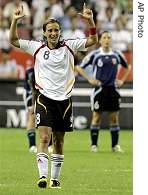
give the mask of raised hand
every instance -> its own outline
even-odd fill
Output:
[[[14,12],[13,15],[13,19],[17,20],[22,18],[26,16],[25,15],[23,11],[23,6],[18,7]]]
[[[93,20],[93,14],[92,10],[91,10],[88,8],[87,8],[85,3],[84,2],[83,9],[82,13],[78,13],[81,17],[87,20]]]

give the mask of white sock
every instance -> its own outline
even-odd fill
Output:
[[[60,175],[61,169],[64,159],[64,155],[55,154],[51,154],[51,179],[58,179],[58,178]]]
[[[45,153],[38,153],[37,156],[37,163],[39,172],[39,176],[40,178],[44,176],[45,177],[47,178],[48,176],[48,160],[49,158],[47,154]]]

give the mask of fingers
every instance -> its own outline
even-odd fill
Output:
[[[85,1],[83,5],[83,10],[81,14],[80,12],[76,14],[79,14],[77,15],[83,16],[84,11],[86,10],[86,6]]]
[[[83,12],[86,8],[86,3],[84,1],[83,8]]]
[[[21,5],[21,13],[23,13],[23,5]]]
[[[82,17],[84,15],[82,13],[78,13],[76,14]]]
[[[17,16],[18,15],[23,14],[23,6],[21,4],[21,6],[17,8],[15,12]]]

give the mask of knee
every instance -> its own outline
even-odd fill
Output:
[[[41,135],[40,136],[40,142],[43,143],[48,143],[49,142],[49,138],[50,138],[48,134],[43,134]]]
[[[118,113],[114,113],[110,114],[110,123],[113,124],[118,124],[119,122],[119,120]]]
[[[116,117],[112,117],[110,121],[111,124],[118,124],[118,117],[114,116]]]

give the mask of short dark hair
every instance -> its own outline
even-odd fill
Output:
[[[100,39],[104,33],[109,33],[111,36],[111,32],[107,30],[102,31],[99,35]]]

